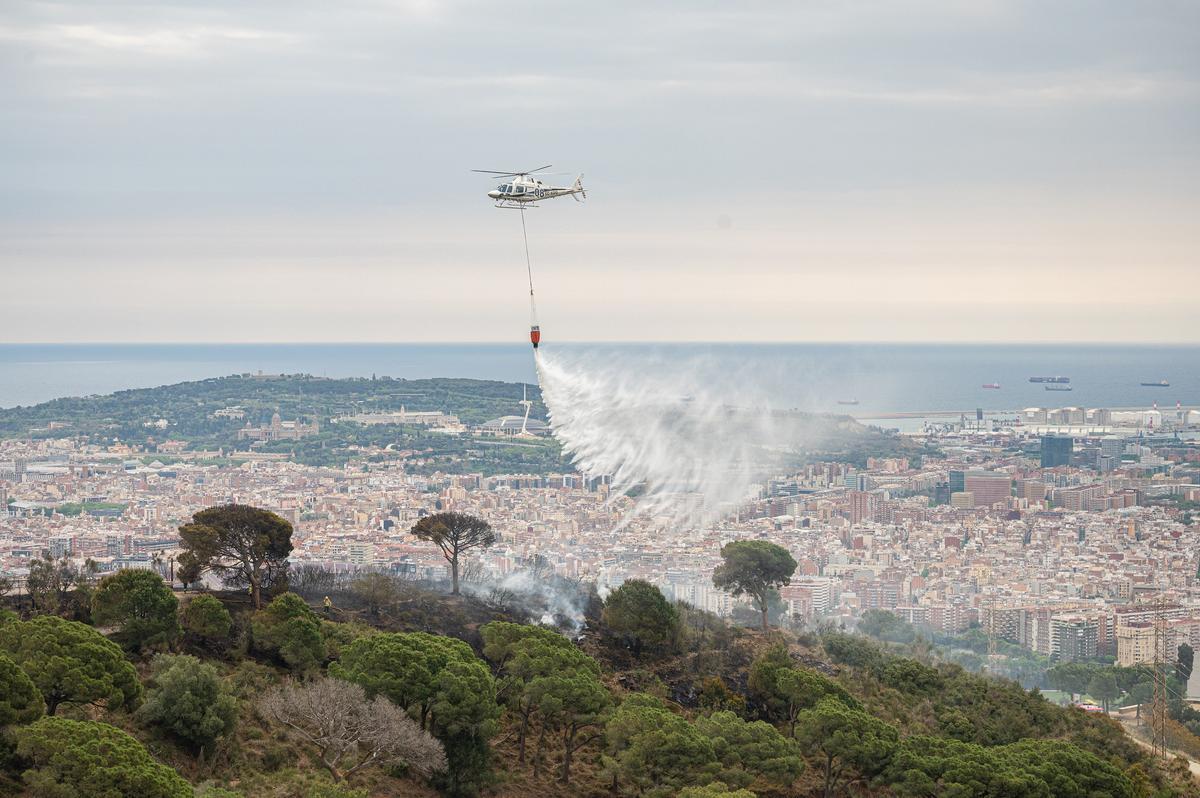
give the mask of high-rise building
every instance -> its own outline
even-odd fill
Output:
[[[1130,667],[1154,661],[1155,654],[1154,645],[1155,632],[1153,623],[1149,621],[1140,621],[1117,627],[1116,631],[1117,647],[1116,664],[1122,667]]]
[[[849,502],[850,520],[852,524],[875,520],[876,510],[876,498],[873,494],[862,491],[849,491]]]
[[[1046,496],[1046,484],[1038,480],[1025,479],[1027,480],[1021,480],[1016,483],[1016,492],[1019,497],[1031,502],[1040,502],[1045,500]]]
[[[1013,479],[1008,473],[980,470],[950,470],[949,475],[949,489],[951,494],[967,492],[974,494],[974,507],[989,507],[998,502],[1008,499],[1012,494]]]
[[[970,509],[976,506],[973,493],[965,491],[952,492],[950,498],[950,506],[959,509]]]
[[[1052,658],[1064,662],[1094,659],[1097,655],[1099,632],[1099,623],[1097,618],[1074,614],[1072,615],[1055,616],[1050,619],[1050,653]]]
[[[843,483],[846,488],[857,491],[867,491],[872,487],[873,481],[869,475],[864,473],[857,473],[852,471],[845,474],[843,478]]]
[[[1115,437],[1101,439],[1099,445],[1100,456],[1099,459],[1099,466],[1101,471],[1110,471],[1120,466],[1122,462],[1122,456],[1124,449],[1124,443],[1123,439]]]
[[[831,611],[837,598],[836,589],[834,584],[835,580],[827,577],[809,577],[800,579],[793,579],[791,586],[806,588],[810,593],[810,599],[813,614],[817,616],[825,615]]]
[[[1045,435],[1041,439],[1041,468],[1049,468],[1070,465],[1073,451],[1073,438],[1066,436]]]
[[[976,507],[990,507],[999,502],[1005,501],[1012,496],[1012,478],[1008,473],[984,471],[968,471],[964,479],[965,485],[964,490],[973,494]]]
[[[49,537],[49,552],[55,559],[64,557],[72,553],[72,539],[68,536],[61,535]]]

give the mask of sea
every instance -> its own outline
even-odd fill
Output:
[[[602,363],[606,369],[628,369],[634,379],[639,369],[702,368],[712,374],[758,375],[755,387],[773,407],[844,413],[872,421],[894,414],[973,413],[976,407],[997,415],[1030,407],[1164,407],[1200,405],[1200,345],[988,345],[821,343],[662,343],[542,345],[547,358],[560,354],[580,368]],[[536,370],[529,345],[476,343],[172,344],[0,344],[0,408],[35,404],[59,397],[92,395],[242,373],[303,373],[331,378],[385,376],[400,378],[456,377],[536,383]],[[1069,376],[1071,391],[1045,391],[1045,384],[1029,382],[1032,376]],[[1166,380],[1170,387],[1144,387],[1140,383]]]

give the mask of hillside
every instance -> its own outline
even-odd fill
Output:
[[[276,410],[286,419],[317,416],[323,420],[351,413],[399,410],[402,405],[411,410],[438,410],[458,415],[467,424],[479,423],[497,416],[520,412],[523,387],[520,383],[448,378],[413,380],[382,378],[329,379],[307,375],[251,375],[246,374],[91,396],[58,399],[32,406],[0,409],[0,437],[26,436],[31,429],[57,422],[74,434],[116,434],[129,441],[145,434],[145,423],[164,418],[170,422],[169,435],[199,441],[218,438],[245,422],[265,424]],[[537,385],[523,386],[533,403],[531,417],[545,419],[545,411]],[[213,419],[214,412],[234,405],[247,411],[244,419]]]
[[[412,425],[367,426],[334,420],[352,414],[392,411],[438,411],[458,417],[466,425],[477,425],[497,417],[522,414],[521,397],[531,400],[530,418],[544,420],[548,417],[538,386],[482,380],[441,378],[417,380],[382,378],[329,379],[303,375],[236,375],[153,388],[129,390],[107,395],[57,399],[34,406],[0,409],[0,439],[71,438],[103,446],[118,440],[163,462],[172,463],[173,455],[158,451],[167,442],[185,442],[188,451],[224,455],[251,450],[287,456],[303,465],[339,467],[354,458],[413,459],[407,466],[412,473],[560,473],[572,467],[554,438],[480,440],[469,434],[455,435]],[[835,458],[863,466],[868,457],[918,456],[924,452],[906,439],[858,424],[848,417],[791,412],[786,415],[809,428],[814,446],[807,452],[770,453],[767,459],[783,471],[808,459]],[[283,420],[317,421],[320,431],[297,440],[257,441],[239,436],[239,429],[266,426],[277,411]]]
[[[244,593],[180,594],[181,637],[135,649],[109,618],[107,632],[125,645],[145,695],[121,708],[111,696],[100,702],[59,706],[56,718],[97,719],[121,728],[188,782],[185,793],[213,797],[352,798],[383,796],[486,795],[498,798],[625,795],[733,798],[808,796],[1200,796],[1183,764],[1154,761],[1110,719],[1058,707],[1013,683],[970,674],[955,665],[898,656],[865,639],[831,630],[801,635],[744,629],[685,605],[670,605],[650,592],[602,601],[586,586],[535,573],[533,593],[476,585],[463,597],[446,596],[441,586],[421,585],[378,574],[352,578],[309,569],[292,586],[311,599],[287,592],[256,613]],[[346,684],[346,680],[400,703],[444,746],[451,769],[426,777],[414,758],[331,775],[317,744],[278,719],[269,700],[283,684]],[[180,736],[188,721],[163,710],[165,691],[192,684],[179,674],[210,670],[210,703],[235,707],[225,727],[201,746]],[[39,781],[51,767],[25,745],[1,760],[8,794],[50,795]],[[33,630],[11,618],[0,625],[0,679],[4,678],[3,652],[18,658],[20,636]],[[86,619],[90,611],[68,598],[57,610]],[[21,742],[46,721],[29,726],[27,717],[12,728]],[[529,623],[553,618],[566,633]],[[173,788],[144,794],[183,795],[185,786]],[[167,649],[197,657],[157,656]]]

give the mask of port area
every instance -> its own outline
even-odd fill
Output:
[[[976,408],[959,410],[930,410],[922,411],[874,412],[867,414],[851,414],[855,419],[860,421],[894,419],[929,418],[957,418],[964,415],[974,417],[976,413]],[[984,416],[1009,416],[1016,417],[1022,415],[1024,409],[983,409]],[[1113,412],[1150,412],[1156,408],[1149,406],[1140,406],[1138,407],[1115,407],[1106,409]],[[1180,406],[1182,411],[1193,411],[1200,410],[1200,405]],[[1168,407],[1157,407],[1158,412],[1174,412],[1176,408],[1173,404]]]
[[[1035,434],[1050,434],[1135,436],[1141,434],[1179,433],[1181,437],[1192,438],[1200,436],[1200,405],[1115,407],[1096,410],[1075,406],[1026,408],[1022,409],[982,409],[983,421],[977,420],[977,408],[948,410],[898,411],[886,412],[872,411],[846,413],[862,424],[900,431],[907,434],[918,434],[933,431],[999,431],[1013,429]]]

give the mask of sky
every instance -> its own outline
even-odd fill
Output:
[[[493,208],[485,195],[495,184],[470,169],[519,170],[552,163],[562,184],[584,172],[587,202],[557,199],[527,213],[540,320],[548,341],[1200,341],[1200,4],[1188,0],[1019,2],[933,0],[744,2],[438,2],[434,0],[62,2],[0,3],[0,341],[523,341],[529,313],[519,214]]]

